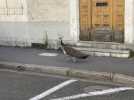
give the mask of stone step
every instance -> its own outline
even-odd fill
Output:
[[[102,43],[98,42],[80,42],[75,45],[77,46],[74,46],[74,48],[83,52],[92,56],[108,56],[122,58],[129,58],[130,56],[130,50],[128,49],[127,48],[125,45],[118,43],[106,43],[100,42]]]
[[[80,47],[84,47],[89,48],[87,47],[92,48],[96,48],[105,49],[109,49],[122,50],[128,50],[127,46],[123,44],[119,43],[107,42],[96,42],[92,41],[94,42],[90,41],[81,41],[77,43],[76,46]]]
[[[83,52],[92,56],[109,56],[114,57],[125,58],[129,58],[130,56],[130,51],[128,50],[117,50],[109,49],[105,49],[91,48],[84,48],[76,47],[74,48]]]

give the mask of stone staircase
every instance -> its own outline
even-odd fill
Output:
[[[82,41],[83,42],[78,42],[74,48],[78,49],[79,50],[92,56],[109,56],[114,57],[125,58],[129,58],[130,56],[130,51],[125,45],[120,43],[106,42],[96,42]]]

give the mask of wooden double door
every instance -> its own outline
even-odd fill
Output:
[[[101,36],[107,38],[106,41],[108,38],[108,34],[112,37],[110,41],[119,41],[119,42],[123,40],[124,26],[124,0],[82,0],[78,1],[80,2],[80,40],[87,41],[91,40],[96,41],[97,41],[96,38],[97,36],[101,38]],[[103,39],[99,39],[102,41],[103,41]],[[98,31],[100,30],[101,32]],[[103,34],[104,33],[106,34]],[[98,34],[100,35],[97,35]],[[105,42],[105,39],[104,40]]]

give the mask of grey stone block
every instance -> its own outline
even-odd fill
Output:
[[[115,74],[113,77],[113,82],[119,83],[123,84],[132,85],[134,86],[134,77],[129,76],[127,75],[119,74]]]
[[[103,81],[101,80],[106,81],[110,81],[111,79],[111,73],[103,72],[99,72],[91,71],[79,70],[73,69],[71,70],[70,70],[68,75],[72,77],[77,77],[87,79],[96,80],[100,81],[98,80]]]

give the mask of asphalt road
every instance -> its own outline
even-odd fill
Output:
[[[0,61],[18,62],[19,63],[33,64],[46,65],[50,66],[67,67],[81,69],[85,70],[89,70],[107,72],[114,72],[124,74],[130,75],[134,76],[134,59],[123,59],[119,58],[101,57],[90,57],[86,60],[82,61],[78,61],[77,63],[73,63],[69,58],[62,54],[52,50],[35,49],[29,48],[23,48],[5,47],[0,47]],[[56,56],[39,56],[39,54],[43,53],[47,53],[45,52],[50,53],[58,53],[58,55]]]
[[[82,81],[80,80],[67,78],[65,77],[54,76],[38,74],[37,73],[19,72],[7,70],[0,70],[0,100],[30,100],[31,97],[31,99],[32,100],[59,100],[55,98],[60,98],[68,96],[70,97],[70,96],[79,94],[92,92],[110,89],[113,88],[113,89],[116,88],[122,87],[124,86],[110,85],[103,84],[92,82]],[[76,100],[134,100],[134,90],[127,90],[123,92],[116,92],[111,94],[107,94],[100,96],[95,96],[79,98],[73,99]],[[33,98],[39,96],[39,94],[43,94],[41,93],[45,93],[45,96],[47,93],[47,96],[46,96],[41,99],[32,99]],[[71,99],[66,99],[69,100],[73,100]],[[55,92],[54,90],[53,88],[55,88]],[[57,86],[59,85],[61,85],[62,86]],[[66,83],[66,87],[65,85]],[[62,98],[61,100],[63,100]],[[57,87],[57,90],[56,88]]]

